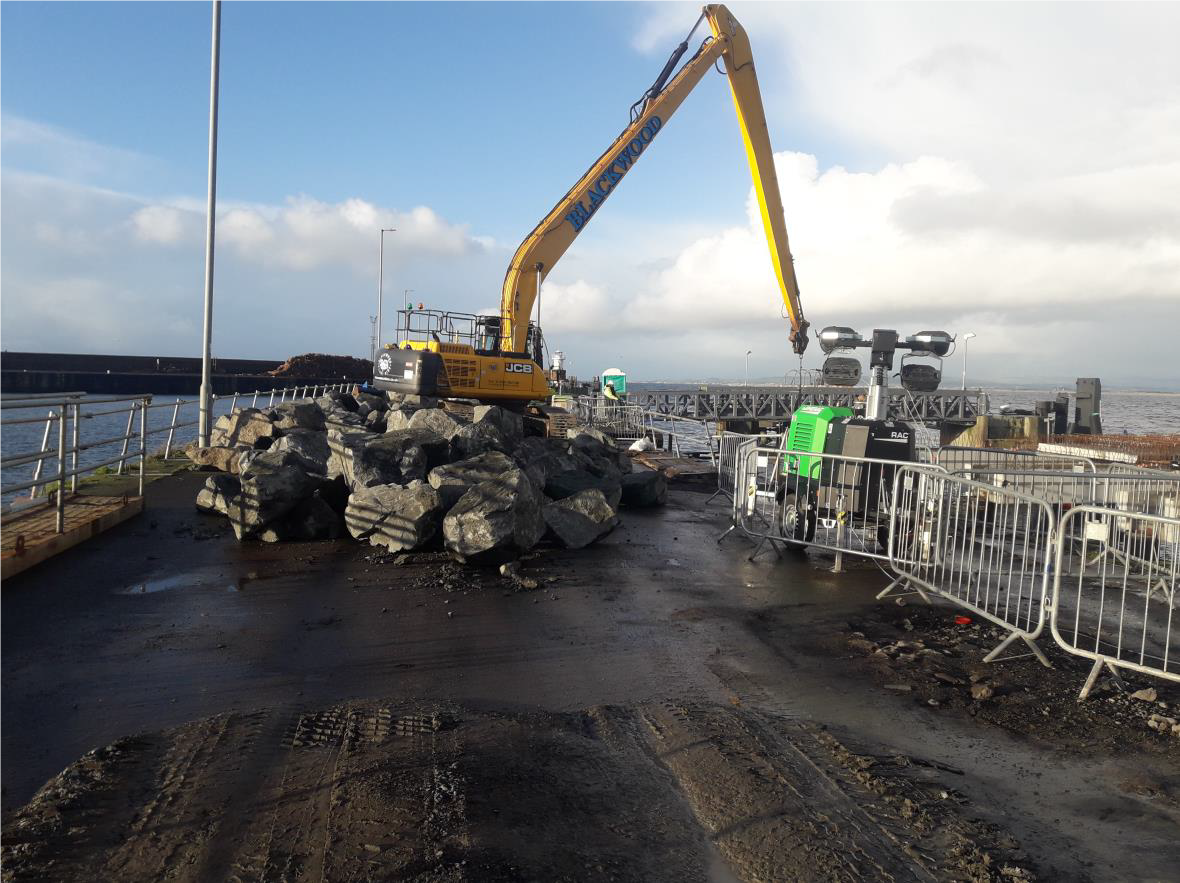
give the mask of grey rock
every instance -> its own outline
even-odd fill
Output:
[[[391,551],[414,550],[425,545],[437,534],[442,514],[442,503],[437,491],[420,481],[413,481],[404,486],[393,484],[362,488],[353,492],[349,499],[345,520],[349,533],[357,539],[368,539],[372,545],[386,547]]]
[[[297,429],[323,431],[325,427],[325,416],[319,406],[311,402],[286,402],[275,406],[270,411],[275,426],[284,432]]]
[[[445,517],[443,523],[444,542],[448,551],[462,559],[498,556],[513,557],[533,547],[544,534],[545,524],[541,511],[543,497],[524,471],[517,468],[493,480],[476,484],[465,493]]]
[[[423,480],[430,469],[448,462],[450,443],[432,431],[423,429],[406,429],[374,436],[366,433],[329,434],[329,443],[332,453],[328,463],[327,477],[343,476],[350,489],[391,484],[405,484],[414,480]]]
[[[231,501],[227,508],[227,514],[239,539],[256,536],[273,523],[279,521],[315,490],[318,481],[299,466],[290,464],[290,459],[301,459],[291,452],[272,453],[268,452],[254,458],[249,467],[241,476],[241,493]]]
[[[379,433],[385,432],[387,428],[387,423],[388,411],[374,409],[367,414],[365,420],[365,426],[368,430]]]
[[[567,438],[576,445],[585,445],[592,441],[611,451],[616,450],[616,441],[612,436],[592,427],[580,427],[567,430]]]
[[[315,490],[312,495],[298,504],[283,520],[283,532],[286,539],[305,541],[327,540],[336,539],[343,535],[344,524],[340,515],[325,498],[321,490]]]
[[[622,505],[634,507],[648,507],[665,505],[667,501],[667,480],[661,471],[648,470],[631,473],[622,477]]]
[[[279,430],[264,414],[261,410],[254,408],[243,408],[218,418],[215,422],[210,434],[210,444],[214,446],[223,446],[227,447],[242,446],[263,447],[265,443],[260,445],[258,441],[279,435]]]
[[[524,439],[524,424],[522,415],[497,405],[476,405],[473,414],[475,424],[492,424],[509,447],[506,450],[514,447]]]
[[[238,478],[228,474],[217,474],[209,477],[196,499],[196,506],[200,511],[224,515],[228,514],[228,508],[233,499],[241,493],[241,484]]]
[[[434,409],[438,407],[438,399],[430,396],[423,396],[415,394],[403,394],[401,398],[401,404],[417,409],[422,408]]]
[[[517,468],[513,460],[501,452],[488,452],[471,458],[440,466],[430,471],[428,478],[429,484],[439,492],[444,508],[449,509],[473,486],[482,482],[494,480],[509,473]]]
[[[238,470],[238,462],[240,454],[247,450],[253,451],[253,448],[236,446],[212,446],[205,448],[200,448],[194,443],[185,448],[185,453],[192,462],[203,468],[213,468],[228,473],[236,474]]]
[[[370,412],[375,411],[383,411],[387,410],[389,406],[387,401],[384,396],[371,393],[361,392],[354,394],[354,399],[358,404],[358,410],[360,405],[367,405]]]
[[[613,508],[617,508],[621,500],[622,490],[620,478],[604,478],[582,469],[572,469],[549,476],[544,486],[545,495],[552,499],[561,500],[587,490],[593,489],[601,492]]]
[[[326,415],[333,411],[341,410],[354,413],[357,409],[357,403],[353,396],[346,393],[335,391],[331,391],[313,400]]]
[[[325,416],[325,429],[329,431],[334,430],[341,432],[345,432],[361,430],[368,430],[364,419],[354,412],[340,411],[332,411]]]
[[[449,441],[467,421],[463,420],[450,412],[436,408],[423,408],[414,413],[409,422],[409,429],[424,429],[431,430]]]
[[[288,449],[284,450],[273,448],[266,451],[243,451],[239,461],[239,475],[244,480],[255,471],[273,470],[289,466],[295,467],[313,475],[318,473],[317,463],[305,457],[297,451]]]
[[[511,447],[496,426],[490,422],[477,422],[461,426],[451,439],[452,454],[455,458],[464,459],[492,451],[506,453]]]
[[[417,409],[401,407],[393,407],[387,412],[386,421],[386,431],[394,431],[408,429],[410,428],[410,421]]]
[[[619,523],[615,509],[599,489],[587,489],[574,494],[562,500],[544,505],[542,512],[550,536],[567,549],[578,549],[587,546],[609,533]]]
[[[290,429],[275,441],[268,453],[290,451],[302,457],[309,466],[309,470],[321,474],[327,474],[327,464],[331,453],[326,433],[311,429]]]

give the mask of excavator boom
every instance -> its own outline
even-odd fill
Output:
[[[708,70],[720,59],[725,66],[760,208],[775,273],[792,326],[790,337],[794,351],[802,355],[808,340],[787,234],[769,136],[748,37],[741,26],[723,5],[707,5],[701,15],[713,33],[673,77],[672,69],[687,50],[690,37],[680,44],[651,88],[633,110],[632,122],[522,242],[509,265],[502,290],[501,313],[504,349],[524,353],[527,344],[528,322],[541,283]]]

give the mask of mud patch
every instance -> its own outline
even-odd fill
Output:
[[[955,774],[908,758],[875,758],[856,754],[825,732],[764,713],[712,705],[652,704],[631,708],[609,706],[571,714],[503,713],[421,703],[351,703],[311,712],[280,709],[211,718],[161,733],[128,739],[88,754],[52,780],[4,824],[4,880],[325,880],[501,881],[614,879],[624,881],[1033,879],[1030,866],[1011,836],[974,820],[965,799],[946,780]]]
[[[1005,632],[985,621],[944,606],[911,603],[901,606],[887,601],[846,622],[829,649],[861,660],[881,688],[938,711],[966,716],[1056,750],[1088,756],[1103,756],[1135,749],[1180,759],[1180,739],[1157,721],[1180,717],[1180,688],[1160,680],[1124,673],[1125,690],[1105,676],[1088,699],[1079,703],[1077,696],[1089,670],[1088,662],[1061,652],[1048,638],[1038,642],[1054,667],[1046,668],[1030,655],[984,663],[983,658],[1004,638]],[[1022,644],[1013,644],[1007,655],[1020,655]],[[1150,691],[1139,695],[1155,699],[1135,698],[1131,695],[1140,689]]]

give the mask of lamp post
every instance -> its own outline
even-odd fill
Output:
[[[377,339],[376,350],[379,351],[382,347],[383,295],[383,254],[384,232],[396,232],[396,228],[381,228],[379,235],[379,281],[378,285],[379,291],[377,310],[376,329]]]
[[[749,358],[752,353],[752,350],[747,350],[745,356],[745,386],[749,386]]]
[[[966,332],[963,337],[963,350],[962,373],[962,378],[961,389],[965,391],[967,389],[966,384],[967,345],[967,341],[977,336],[974,332]]]
[[[209,447],[212,424],[212,359],[211,354],[215,227],[216,185],[216,162],[219,78],[219,52],[221,7],[220,0],[214,0],[212,15],[212,32],[209,130],[205,281],[203,319],[202,376],[200,391],[198,438],[199,447]]]

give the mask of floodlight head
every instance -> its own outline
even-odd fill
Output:
[[[837,349],[845,349],[855,347],[863,343],[863,337],[852,328],[841,326],[826,326],[817,335],[821,348],[825,355],[829,355]]]
[[[942,331],[921,331],[916,334],[907,337],[905,341],[912,352],[924,352],[940,357],[945,356],[949,351],[954,339],[951,335]]]

